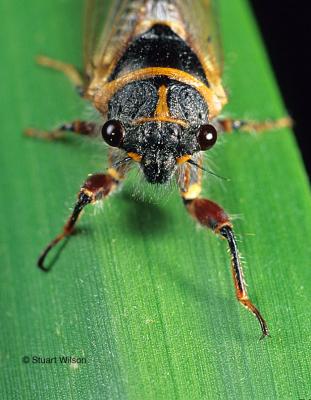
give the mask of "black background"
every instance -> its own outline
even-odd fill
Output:
[[[264,40],[286,106],[289,113],[294,120],[294,129],[299,146],[310,175],[311,171],[310,160],[310,146],[307,142],[311,137],[309,117],[311,121],[310,95],[310,73],[311,65],[309,60],[311,51],[310,45],[311,17],[308,7],[307,2],[297,0],[293,1],[285,0],[281,1],[269,0],[251,0],[251,4]]]

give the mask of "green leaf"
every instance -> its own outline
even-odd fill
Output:
[[[260,331],[257,321],[235,299],[225,242],[195,224],[184,209],[176,187],[159,190],[145,186],[134,172],[123,191],[105,201],[104,210],[94,215],[94,209],[89,208],[80,222],[80,232],[69,240],[51,272],[45,275],[36,268],[36,260],[43,247],[60,229],[74,201],[77,190],[88,173],[104,170],[106,155],[101,144],[69,138],[67,142],[50,143],[28,139],[22,136],[23,129],[32,126],[50,129],[62,122],[85,116],[84,105],[63,76],[35,65],[34,56],[41,54],[81,65],[81,26],[82,0],[28,1],[25,9],[18,0],[0,2],[1,28],[1,133],[0,137],[1,203],[0,245],[1,275],[0,394],[3,399],[238,399],[297,399],[310,397],[311,283],[310,252],[311,227],[309,187],[293,134],[287,129],[256,135],[241,133],[226,136],[210,153],[208,165],[232,181],[224,183],[210,176],[204,180],[204,194],[224,206],[229,213],[239,215],[234,224],[246,263],[245,273],[250,296],[266,318],[272,338],[259,342]],[[221,1],[220,5],[225,57],[224,80],[231,98],[225,112],[234,116],[262,120],[281,117],[286,113],[253,18],[244,0]],[[33,364],[31,356],[58,357],[62,355],[86,358],[86,364]],[[30,356],[29,364],[21,362],[23,356]]]

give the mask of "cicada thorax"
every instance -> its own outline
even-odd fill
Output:
[[[114,58],[110,57],[112,52],[109,45],[106,49],[109,54],[108,60],[103,54],[102,58],[97,57],[97,64],[94,64],[90,82],[85,93],[86,97],[90,99],[98,110],[105,114],[108,109],[108,104],[113,95],[129,83],[157,77],[165,77],[193,87],[201,95],[208,106],[210,119],[218,115],[227,99],[221,84],[218,67],[212,63],[212,52],[208,56],[195,44],[195,40],[191,35],[186,33],[186,24],[180,21],[155,21],[148,19],[150,15],[144,20],[143,16],[137,17],[137,26],[131,29],[132,35],[120,38],[120,42],[124,40],[126,44],[116,46],[116,53]],[[148,4],[157,2],[146,1],[146,9]],[[106,66],[109,59],[111,66]]]
[[[200,151],[196,136],[200,126],[207,123],[218,114],[222,106],[222,102],[214,91],[206,70],[198,55],[187,41],[177,33],[176,24],[172,26],[168,23],[153,22],[147,30],[133,37],[119,58],[109,76],[100,79],[100,68],[95,74],[88,91],[88,96],[100,112],[107,115],[108,119],[121,121],[125,129],[123,148],[128,154],[135,155],[135,161],[140,160],[147,180],[153,183],[162,183],[169,180],[180,161]]]

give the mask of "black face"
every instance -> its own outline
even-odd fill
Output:
[[[206,150],[216,143],[217,133],[214,127],[208,124],[208,112],[206,104],[198,92],[191,87],[175,82],[169,86],[167,101],[171,117],[184,121],[188,126],[171,122],[147,121],[139,121],[139,119],[152,118],[155,111],[158,99],[158,87],[157,82],[148,80],[129,84],[119,91],[111,100],[109,106],[108,121],[102,128],[103,138],[109,145],[123,149],[128,153],[136,153],[140,158],[140,165],[147,181],[151,183],[161,184],[169,181],[176,169],[180,158],[184,156],[191,156],[200,151]]]
[[[124,149],[128,152],[138,153],[142,156],[141,163],[141,167],[148,182],[153,183],[165,183],[172,177],[177,165],[177,159],[185,154],[193,154],[198,148],[194,135],[176,124],[164,122],[147,122],[138,126],[128,127],[126,137],[124,143]]]

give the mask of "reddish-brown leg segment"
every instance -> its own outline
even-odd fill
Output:
[[[37,263],[39,268],[40,268],[44,271],[48,271],[49,269],[45,267],[44,262],[47,255],[54,246],[66,237],[72,234],[76,223],[82,211],[86,205],[94,203],[105,198],[116,188],[123,176],[122,169],[118,170],[112,167],[108,169],[108,174],[94,174],[89,176],[82,186],[78,194],[78,198],[73,211],[63,228],[60,234],[55,237],[46,247],[40,256]]]
[[[262,332],[262,338],[269,335],[267,324],[258,310],[248,297],[245,282],[243,276],[243,272],[232,224],[228,216],[222,208],[214,202],[200,197],[201,187],[201,175],[199,170],[193,165],[183,165],[179,179],[179,183],[183,200],[186,207],[190,214],[202,225],[212,230],[217,234],[220,234],[223,238],[227,240],[231,257],[231,265],[233,278],[236,291],[236,295],[239,302],[255,315],[259,322]],[[197,161],[199,165],[202,161],[198,159]]]
[[[44,131],[33,128],[29,128],[24,131],[25,135],[31,137],[48,140],[63,139],[65,132],[70,132],[81,135],[86,136],[90,136],[95,135],[96,131],[96,124],[91,122],[76,120],[70,123],[66,123],[62,125],[58,128],[52,131]]]
[[[184,199],[184,202],[189,212],[200,224],[213,230],[216,234],[220,234],[223,238],[227,240],[231,257],[231,265],[235,288],[238,301],[256,316],[260,324],[262,332],[262,338],[269,335],[267,324],[259,311],[251,301],[247,294],[246,285],[243,276],[243,272],[238,250],[236,241],[232,227],[232,223],[230,221],[228,216],[220,206],[210,200],[201,198],[196,198],[194,199]]]

